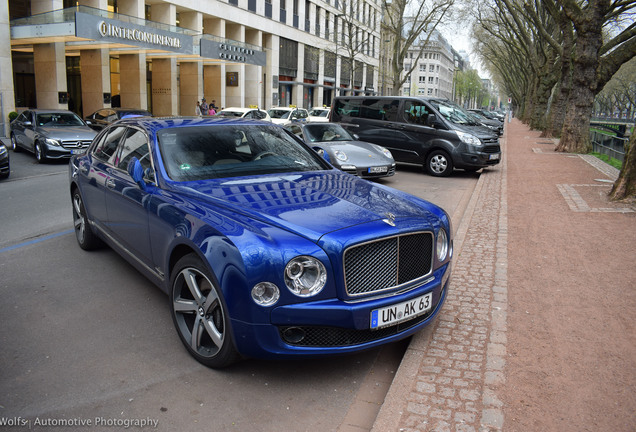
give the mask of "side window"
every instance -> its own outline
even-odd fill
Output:
[[[23,122],[30,121],[30,112],[28,111],[24,111],[18,116],[17,121],[19,122]]]
[[[336,122],[341,120],[340,117],[343,116],[358,117],[360,113],[360,100],[344,99],[336,99],[334,106],[334,113],[337,115],[334,119]]]
[[[95,148],[93,152],[93,155],[100,160],[114,164],[115,155],[119,142],[126,129],[125,127],[117,127],[109,130],[106,134],[102,136],[101,140]]]
[[[398,114],[399,100],[394,100],[389,102],[388,100],[382,100],[382,119],[389,121],[398,121]]]
[[[149,155],[148,139],[145,133],[139,130],[133,128],[129,128],[124,139],[120,142],[121,151],[119,152],[118,161],[116,166],[126,172],[128,164],[133,157],[139,159],[144,170],[151,167],[150,154]]]
[[[404,116],[407,122],[415,124],[426,125],[427,117],[430,112],[427,107],[423,103],[416,101],[406,101],[404,105]]]
[[[253,111],[252,113],[254,118],[259,119],[265,119],[266,117],[266,113],[262,111]]]

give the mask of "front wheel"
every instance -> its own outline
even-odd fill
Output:
[[[191,355],[199,362],[208,367],[215,368],[221,368],[237,361],[239,357],[231,336],[229,317],[220,288],[213,282],[213,278],[208,270],[196,255],[192,254],[179,259],[172,272],[170,298],[170,307],[173,320],[179,336],[182,342]]]
[[[17,153],[21,151],[20,147],[18,146],[15,134],[12,133],[10,138],[11,146],[11,150]]]
[[[445,151],[441,150],[435,150],[429,154],[426,163],[426,169],[429,174],[435,176],[441,177],[450,176],[453,171],[453,165],[452,160],[449,155]]]
[[[47,158],[44,150],[40,142],[36,142],[34,147],[34,151],[37,162],[41,164],[46,162]]]

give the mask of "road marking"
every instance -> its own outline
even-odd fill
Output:
[[[10,246],[0,249],[0,253],[6,252],[17,249],[34,244],[35,244],[54,238],[69,234],[74,232],[74,229],[64,231],[44,236],[25,242]]]

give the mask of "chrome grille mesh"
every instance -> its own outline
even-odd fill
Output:
[[[383,239],[353,247],[345,251],[344,260],[346,292],[349,296],[358,296],[390,289],[431,273],[433,246],[433,233],[416,233]]]

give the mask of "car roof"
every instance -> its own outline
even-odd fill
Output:
[[[277,127],[270,123],[260,120],[239,118],[209,117],[192,116],[192,117],[179,116],[173,117],[135,117],[123,119],[113,124],[122,126],[123,125],[138,126],[155,133],[162,129],[170,128],[191,127],[212,126],[235,125],[247,126],[252,125],[267,125]]]
[[[244,112],[248,112],[254,110],[264,111],[258,108],[254,108],[234,107],[227,107],[222,109],[221,108],[220,112],[225,111],[231,111]]]
[[[61,109],[31,109],[27,110],[29,111],[40,114],[41,113],[70,113],[75,114],[73,111]]]

